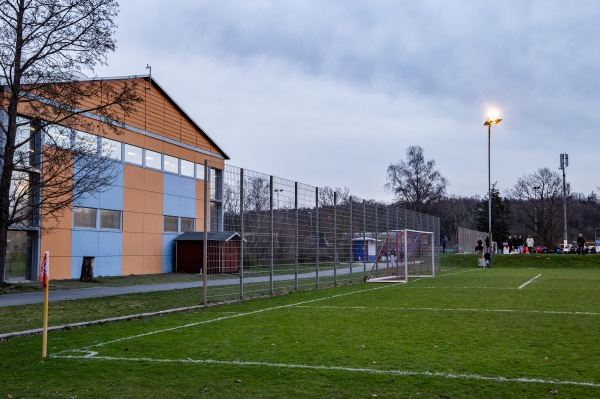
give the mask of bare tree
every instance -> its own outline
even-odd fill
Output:
[[[553,248],[560,239],[563,225],[563,209],[562,178],[558,172],[552,171],[548,168],[540,168],[537,172],[526,175],[518,179],[514,187],[509,194],[518,209],[519,221],[529,232],[533,232],[536,237],[540,239],[542,244]],[[567,186],[568,192],[571,187]]]
[[[83,71],[92,71],[97,64],[106,64],[106,55],[117,47],[113,37],[116,27],[114,20],[119,12],[116,0],[5,0],[0,3],[0,109],[0,150],[2,154],[0,184],[0,283],[4,283],[8,229],[12,227],[40,227],[41,221],[56,219],[77,199],[108,187],[114,178],[114,162],[99,153],[97,143],[93,138],[111,131],[118,133],[124,119],[141,100],[133,82],[81,79]],[[86,135],[82,132],[75,136],[77,130],[92,133],[96,136]]]
[[[436,202],[442,199],[445,195],[447,184],[447,180],[435,168],[435,160],[425,161],[423,148],[419,146],[411,146],[406,150],[407,161],[400,160],[397,164],[389,164],[387,171],[387,182],[384,187],[393,192],[396,200],[399,204],[408,209],[424,213],[429,213]]]

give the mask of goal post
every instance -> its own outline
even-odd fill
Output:
[[[435,252],[434,233],[432,232],[405,229],[403,230],[392,230],[385,233],[385,237],[379,237],[382,242],[375,261],[368,276],[365,276],[365,281],[370,282],[396,282],[403,283],[407,282],[409,278],[435,277]]]

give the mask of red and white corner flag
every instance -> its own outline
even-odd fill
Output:
[[[49,253],[47,250],[44,254],[44,257],[38,273],[38,280],[43,282],[42,283],[42,288],[47,288],[48,284],[49,276]]]

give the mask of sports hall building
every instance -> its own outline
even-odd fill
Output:
[[[174,271],[174,241],[182,232],[203,231],[204,221],[205,160],[210,166],[209,199],[210,216],[208,222],[211,231],[222,231],[222,183],[224,162],[229,159],[225,152],[189,117],[155,80],[148,75],[103,79],[108,82],[136,81],[140,96],[144,99],[126,119],[118,134],[110,132],[100,135],[74,130],[68,140],[86,139],[97,143],[99,151],[106,149],[117,164],[117,178],[108,190],[76,201],[64,213],[50,233],[44,233],[43,225],[10,230],[9,235],[9,250],[5,276],[6,280],[35,280],[41,255],[48,250],[51,256],[51,279],[79,278],[84,257],[94,257],[94,275],[101,276],[166,273]],[[48,130],[39,134],[53,134]],[[32,118],[36,115],[22,115]]]

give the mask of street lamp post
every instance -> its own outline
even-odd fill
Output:
[[[489,255],[489,265],[491,268],[492,262],[492,256],[491,258],[492,251],[489,249],[493,246],[492,231],[492,208],[491,185],[491,169],[490,165],[491,155],[490,148],[491,150],[491,126],[499,124],[503,120],[499,118],[493,118],[490,116],[488,116],[486,121],[483,125],[488,127],[488,230],[489,246],[487,247],[487,251]]]

